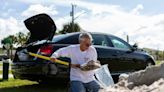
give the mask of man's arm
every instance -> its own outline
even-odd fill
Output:
[[[70,58],[72,52],[71,51],[72,47],[71,49],[71,46],[67,46],[69,47],[65,47],[61,48],[52,54],[51,59],[51,61],[55,61],[57,59],[55,58],[64,57],[69,57]],[[80,64],[71,64],[70,66],[73,68],[80,68]]]
[[[52,54],[51,57],[52,58],[66,57],[70,57],[71,53],[71,46],[67,46],[69,47],[64,47],[59,49]]]
[[[93,46],[92,48],[89,61],[91,61],[92,60],[97,62],[97,52],[95,48]]]

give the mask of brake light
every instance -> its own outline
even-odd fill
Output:
[[[45,46],[44,46],[40,48],[40,53],[44,55],[48,55],[52,53],[53,46],[49,45]]]

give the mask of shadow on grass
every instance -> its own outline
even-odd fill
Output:
[[[0,92],[68,92],[68,84],[67,84],[60,82],[57,82],[53,83],[47,83],[33,84],[28,85],[16,86],[13,85],[12,87],[4,88],[0,88]]]

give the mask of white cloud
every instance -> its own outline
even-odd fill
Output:
[[[119,5],[112,5],[104,4],[92,3],[85,0],[86,1],[82,0],[46,0],[46,2],[43,0],[38,0],[40,1],[36,0],[16,0],[19,1],[30,4],[39,4],[37,3],[42,4],[48,4],[46,5],[52,4],[60,6],[66,6],[70,7],[72,3],[73,4],[77,5],[77,7],[81,7],[86,8],[89,10],[91,10],[93,14],[95,14],[100,13],[105,11],[110,12],[115,12],[117,11],[113,11],[118,8],[119,8]]]
[[[35,15],[41,13],[46,13],[50,15],[56,15],[58,13],[53,5],[49,6],[49,7],[41,5],[42,4],[33,4],[35,5],[30,5],[28,9],[24,11],[23,11],[21,15],[25,17],[29,17],[33,15]]]
[[[60,18],[55,21],[55,23],[57,27],[58,30],[61,30],[62,29],[64,24],[67,23],[69,23],[71,21],[69,16],[65,16],[65,17]]]
[[[163,14],[153,15],[144,15],[140,12],[144,9],[144,6],[141,4],[137,5],[133,10],[132,8],[130,12],[123,10],[125,9],[120,6],[116,5],[102,4],[93,3],[85,1],[66,0],[62,1],[57,0],[57,1],[48,0],[47,2],[51,3],[54,2],[54,4],[62,6],[70,6],[71,3],[77,5],[77,9],[79,7],[91,11],[86,14],[82,16],[76,20],[80,25],[83,29],[94,32],[102,32],[116,35],[120,37],[125,39],[125,33],[129,35],[131,43],[138,42],[141,48],[142,47],[155,48],[155,49],[159,48],[160,49],[164,49],[164,45],[163,43],[164,37],[163,39],[164,33],[164,28],[163,23],[164,19]],[[66,16],[65,19],[61,18],[56,21],[57,24],[59,29],[61,28],[63,23],[67,22],[66,20],[70,19],[69,18],[69,16]]]
[[[106,33],[113,34],[125,39],[126,35],[124,34],[128,34],[130,38],[130,43],[138,42],[140,47],[145,47],[157,49],[157,48],[162,49],[164,50],[164,42],[163,44],[164,38],[164,14],[148,15],[143,14],[141,13],[144,8],[145,7],[141,4],[137,5],[136,6],[135,8],[130,10],[131,11],[125,11],[123,7],[116,5],[102,4],[92,3],[88,1],[70,0],[47,0],[46,2],[43,0],[17,0],[20,1],[25,2],[30,4],[30,7],[22,13],[22,16],[26,17],[43,12],[53,15],[57,14],[59,15],[54,6],[47,6],[50,5],[54,5],[60,7],[64,6],[65,7],[71,7],[70,3],[76,4],[78,9],[79,8],[83,9],[87,11],[89,11],[88,12],[79,17],[76,21],[77,22],[78,22],[83,29],[86,30],[94,32],[101,32]],[[58,29],[61,29],[63,24],[69,22],[70,20],[70,16],[68,15],[63,18],[61,18],[55,19]],[[11,23],[14,23],[16,27],[12,27],[15,29],[19,30],[18,23],[14,22]],[[4,25],[0,25],[0,29],[5,30],[8,28],[4,27]],[[80,14],[81,11],[76,13],[76,15]],[[5,25],[8,25],[8,24],[5,23]],[[8,31],[4,31],[2,32],[6,32]]]
[[[135,6],[137,7],[132,10],[132,13],[137,15],[141,13],[139,12],[144,9],[143,5],[142,4],[138,4],[139,5]]]
[[[101,32],[106,33],[113,34],[125,39],[126,36],[125,33],[129,35],[131,43],[138,42],[140,47],[145,47],[157,49],[163,49],[164,51],[164,42],[163,44],[164,38],[163,39],[164,33],[164,14],[150,15],[146,15],[140,14],[140,12],[143,8],[143,6],[141,5],[136,5],[138,6],[134,9],[132,9],[133,13],[131,12],[123,11],[123,9],[115,9],[114,12],[108,11],[110,12],[104,11],[102,11],[101,14],[97,15],[98,14],[89,15],[85,15],[87,16],[78,19],[78,21],[82,27],[84,29],[90,31],[97,32]]]
[[[6,19],[0,18],[0,36],[1,34],[0,39],[1,41],[3,38],[9,36],[7,35],[12,35],[17,33],[21,31],[22,32],[27,32],[23,30],[26,28],[24,27],[23,22],[21,24],[20,21],[19,21],[13,17],[10,17]]]
[[[105,12],[116,13],[117,13],[117,9],[120,7],[117,5],[113,5],[101,4],[91,3],[84,1],[75,1],[77,2],[72,2],[79,7],[88,8],[86,9],[91,10],[92,14],[100,14]]]
[[[58,30],[61,30],[62,29],[64,24],[67,23],[71,22],[71,18],[68,14],[67,16],[63,17],[60,18],[55,21],[56,25]],[[75,13],[75,20],[76,22],[76,18],[77,20],[78,18],[86,15],[86,12],[83,10]]]

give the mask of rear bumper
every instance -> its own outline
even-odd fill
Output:
[[[65,66],[59,65],[54,64],[56,63],[39,62],[39,63],[35,61],[31,61],[33,62],[14,62],[12,65],[12,72],[15,78],[24,79],[33,80],[37,80],[35,81],[39,80],[51,78],[68,78],[69,74],[69,68]]]

